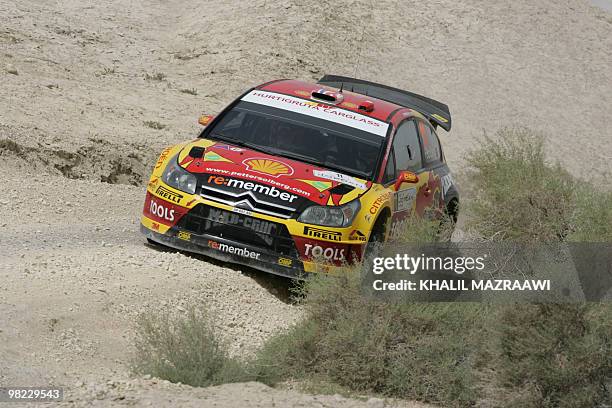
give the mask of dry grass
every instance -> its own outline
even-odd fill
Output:
[[[149,73],[145,73],[144,78],[145,80],[150,81],[155,81],[159,82],[164,80],[166,77],[167,76],[163,73],[157,72],[150,74]]]
[[[144,121],[143,124],[148,127],[157,130],[162,130],[168,128],[168,126],[159,122],[155,121]]]
[[[189,89],[187,88],[183,88],[185,89],[180,89],[179,92],[192,95],[198,95],[198,93],[197,89],[193,88]]]

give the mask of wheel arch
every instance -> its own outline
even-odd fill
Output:
[[[372,230],[371,234],[378,232],[382,233],[384,239],[386,240],[387,236],[388,224],[391,218],[391,211],[390,207],[386,206],[379,211],[377,216],[372,225]]]

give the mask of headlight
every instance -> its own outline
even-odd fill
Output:
[[[196,176],[188,172],[179,166],[177,162],[177,155],[170,160],[163,173],[162,177],[162,181],[174,188],[190,194],[194,194],[196,190],[197,182]]]
[[[307,223],[317,225],[335,227],[345,227],[350,225],[353,221],[360,208],[360,204],[358,200],[354,200],[342,206],[331,207],[327,206],[312,206],[308,208],[302,213],[298,219],[299,222]]]

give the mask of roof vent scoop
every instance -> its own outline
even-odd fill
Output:
[[[316,99],[331,104],[337,104],[343,101],[344,97],[341,92],[336,92],[324,89],[320,89],[312,92],[311,95],[312,99]]]
[[[372,112],[374,109],[374,103],[371,101],[367,100],[362,102],[359,104],[359,110],[367,112]]]

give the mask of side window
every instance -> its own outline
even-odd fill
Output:
[[[421,142],[423,150],[423,158],[426,166],[435,164],[441,162],[441,153],[439,141],[437,135],[429,124],[419,119],[418,123],[419,133],[421,137]]]
[[[396,168],[399,172],[403,170],[418,171],[423,167],[422,164],[421,152],[419,144],[418,135],[415,123],[412,119],[407,121],[403,122],[397,130],[393,144],[395,155]]]
[[[395,168],[395,160],[394,158],[393,147],[390,151],[385,170],[382,183],[385,184],[393,181],[396,179]]]

